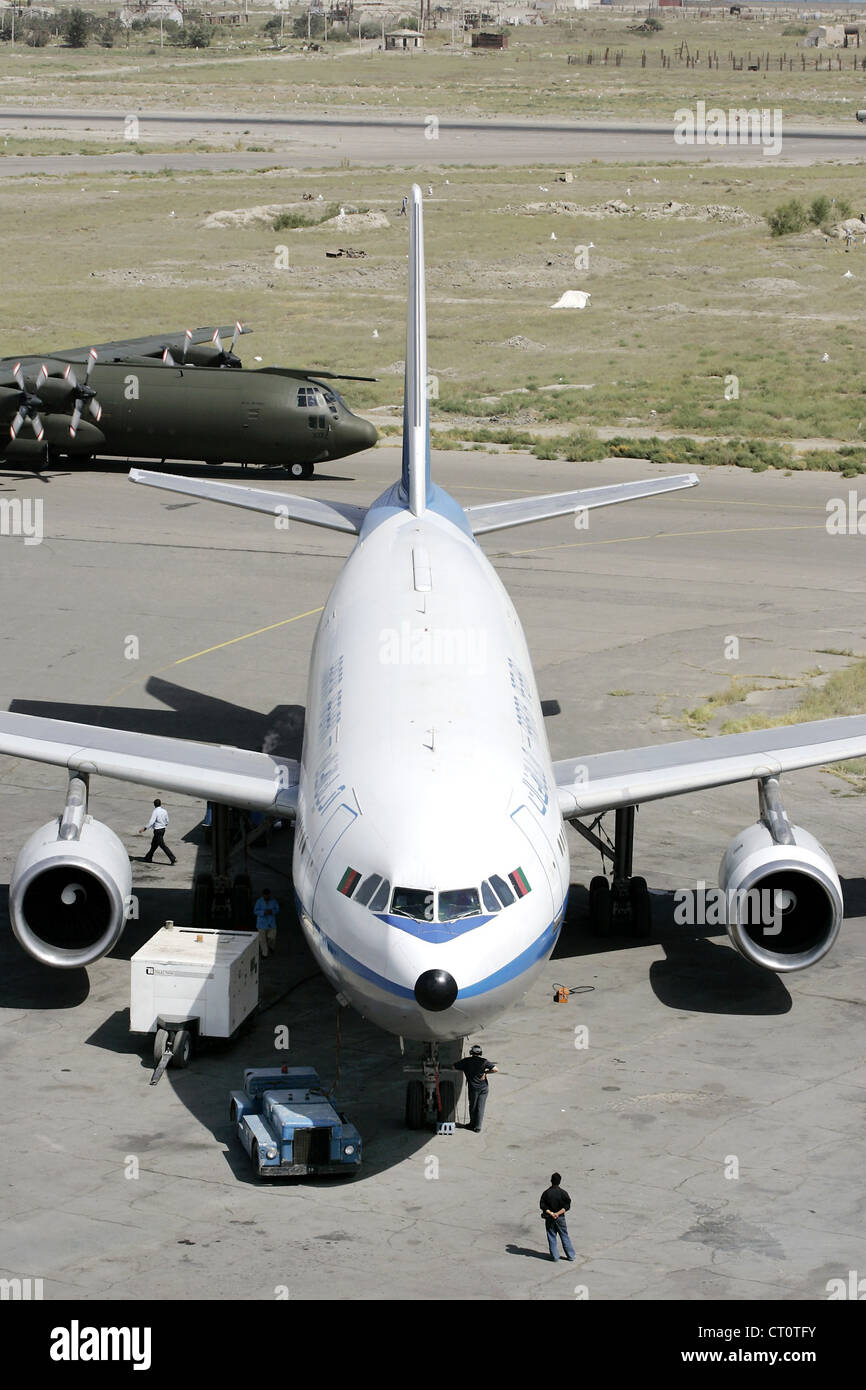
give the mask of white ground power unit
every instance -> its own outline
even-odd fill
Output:
[[[155,1062],[176,1036],[185,1048],[194,1038],[230,1038],[258,1006],[260,981],[258,933],[179,927],[167,922],[131,959],[130,1031],[134,1033],[156,1033]],[[174,1059],[177,1064],[186,1064],[176,1052]]]

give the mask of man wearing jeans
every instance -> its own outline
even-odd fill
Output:
[[[565,1254],[570,1263],[575,1261],[575,1253],[567,1231],[566,1213],[570,1208],[571,1203],[569,1195],[561,1185],[561,1174],[553,1173],[550,1179],[551,1186],[541,1195],[540,1206],[545,1222],[551,1260],[559,1261],[557,1235],[561,1240]]]

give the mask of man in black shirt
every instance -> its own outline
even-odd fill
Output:
[[[553,1173],[550,1179],[551,1186],[541,1195],[540,1206],[545,1222],[551,1260],[559,1261],[557,1234],[560,1238],[567,1258],[572,1263],[575,1259],[575,1253],[568,1234],[565,1216],[571,1205],[569,1194],[561,1186],[561,1174]]]
[[[466,1078],[469,1102],[469,1128],[477,1133],[481,1132],[488,1091],[487,1073],[497,1072],[497,1067],[482,1056],[482,1048],[476,1044],[470,1050],[470,1055],[456,1062],[455,1069],[462,1071]]]

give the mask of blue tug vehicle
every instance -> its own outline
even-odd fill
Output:
[[[300,1176],[314,1174],[349,1175],[359,1171],[363,1146],[359,1132],[333,1105],[322,1087],[317,1073],[313,1068],[283,1066],[279,1068],[247,1068],[244,1073],[244,1090],[230,1093],[230,1118],[257,1173],[263,1178]]]

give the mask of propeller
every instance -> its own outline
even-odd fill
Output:
[[[65,368],[64,377],[71,389],[75,404],[68,432],[73,440],[76,436],[85,403],[89,412],[95,422],[99,422],[102,415],[102,409],[96,398],[96,391],[89,384],[90,375],[98,356],[97,349],[91,349],[88,355],[83,383],[78,382],[71,363]]]
[[[15,440],[25,422],[29,422],[37,440],[41,442],[44,436],[44,428],[38,412],[45,405],[37,393],[49,375],[44,363],[37,377],[35,391],[29,392],[19,362],[14,365],[12,374],[20,390],[20,395],[18,409],[10,427],[10,439]]]
[[[164,364],[171,366],[184,365],[187,359],[188,350],[191,344],[193,335],[192,330],[186,330],[184,337],[182,352],[179,361],[174,355],[170,346],[166,346],[163,351],[162,360]]]
[[[216,365],[221,367],[238,368],[242,367],[241,359],[235,354],[234,349],[238,338],[243,330],[240,322],[236,322],[234,331],[229,348],[224,349],[218,328],[215,330],[212,338],[212,342],[217,351]]]

